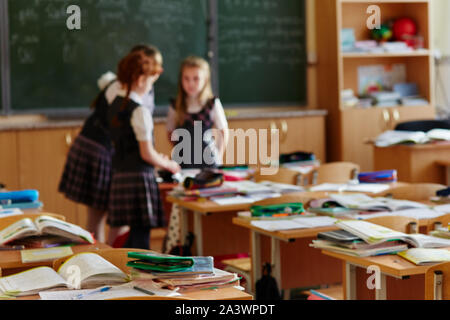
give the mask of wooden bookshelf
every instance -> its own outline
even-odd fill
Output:
[[[368,139],[372,139],[383,132],[394,128],[396,124],[405,121],[431,119],[435,118],[433,77],[434,73],[434,63],[432,45],[430,17],[431,11],[431,1],[427,0],[384,0],[379,1],[351,0],[322,0],[316,2],[316,17],[318,64],[317,72],[318,96],[318,108],[327,109],[329,113],[327,120],[327,161],[351,161],[359,164],[364,171],[373,170],[373,151],[370,146],[365,143]],[[357,95],[358,91],[358,68],[362,66],[377,65],[390,65],[400,63],[406,66],[406,81],[417,83],[420,95],[429,101],[428,105],[411,107],[405,106],[399,106],[388,108],[375,107],[367,108],[346,108],[341,101],[341,91],[345,89],[352,89]],[[403,17],[409,17],[415,20],[419,29],[419,35],[423,37],[424,49],[409,52],[383,53],[357,53],[341,51],[341,30],[345,28],[354,29],[356,41],[370,40],[370,32],[365,23],[370,16],[367,12],[368,5],[379,5],[382,23],[388,20]]]

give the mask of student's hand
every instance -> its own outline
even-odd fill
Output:
[[[169,160],[167,165],[165,169],[169,171],[173,174],[177,173],[181,171],[181,167],[175,161]]]

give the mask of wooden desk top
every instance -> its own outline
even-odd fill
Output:
[[[409,276],[416,275],[425,274],[430,265],[426,266],[420,266],[416,265],[397,255],[387,255],[367,257],[357,257],[339,253],[332,252],[327,250],[322,250],[323,254],[360,266],[367,267],[373,265],[378,266],[383,273],[399,278]],[[450,248],[446,249],[450,250]]]
[[[251,220],[244,218],[240,217],[236,217],[232,219],[232,223],[240,226],[270,237],[276,238],[287,241],[301,238],[305,238],[316,237],[318,233],[330,231],[339,229],[335,226],[321,227],[317,228],[299,229],[279,231],[268,231],[251,225]]]
[[[28,263],[22,263],[20,250],[13,251],[2,251],[0,255],[0,267],[2,271],[2,275],[6,274],[5,269],[28,269],[40,266],[47,266],[52,267],[52,261],[47,261]],[[95,251],[101,249],[112,248],[106,244],[102,243],[95,243],[97,244],[82,245],[78,245],[72,246],[72,250],[74,254],[82,252]]]
[[[186,293],[181,296],[188,299],[197,300],[253,300],[253,296],[245,292],[233,287],[229,287],[227,288],[223,288],[212,290],[200,290]],[[40,300],[39,294],[30,296],[19,297],[15,300]],[[164,300],[164,298],[161,299]]]

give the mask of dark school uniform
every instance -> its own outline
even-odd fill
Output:
[[[74,141],[69,150],[64,169],[59,185],[58,190],[62,193],[69,199],[78,203],[84,204],[92,208],[104,211],[108,208],[111,173],[111,159],[113,151],[110,139],[106,115],[109,108],[104,94],[111,84],[99,94],[96,100],[95,109],[85,122],[80,133]]]
[[[109,107],[108,116],[112,141],[115,150],[112,163],[113,167],[107,223],[113,227],[117,227],[125,225],[143,227],[160,227],[164,225],[164,216],[161,203],[158,185],[155,176],[154,167],[143,160],[140,155],[139,143],[131,123],[132,114],[137,108],[141,107],[139,103],[130,98],[124,108],[123,105],[125,97],[117,96]]]
[[[212,116],[212,112],[217,98],[211,98],[206,104],[202,109],[202,110],[196,113],[186,113],[184,117],[184,121],[182,125],[175,128],[178,129],[184,129],[188,131],[191,137],[190,142],[190,163],[181,162],[176,160],[182,169],[194,169],[217,168],[219,164],[217,162],[217,150],[212,135],[207,134],[209,130],[214,127],[214,120]],[[211,155],[213,161],[207,160],[207,162],[203,156],[205,152]],[[179,154],[180,158],[183,159],[183,151],[181,150]],[[172,100],[170,108],[174,109],[174,100]],[[202,133],[200,137],[195,133],[200,131],[200,127]],[[202,148],[196,151],[196,145]],[[182,142],[183,136],[180,140],[178,143]],[[195,125],[199,126],[196,129]]]

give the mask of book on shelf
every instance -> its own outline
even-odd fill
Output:
[[[21,296],[34,295],[41,291],[60,288],[65,289],[93,288],[105,285],[109,285],[125,283],[129,280],[125,273],[105,259],[97,254],[93,253],[80,253],[70,258],[63,263],[57,271],[51,268],[46,266],[34,268],[12,275],[0,278],[0,294],[8,296]],[[75,274],[80,277],[74,277]]]
[[[54,235],[64,237],[76,243],[96,243],[91,233],[76,225],[47,215],[41,215],[34,219],[26,218],[19,220],[0,231],[0,244],[6,244],[18,239],[21,239],[32,236],[47,235]]]
[[[444,262],[450,262],[450,251],[445,249],[416,248],[412,248],[405,251],[399,252],[396,254],[417,265],[427,265]]]
[[[359,237],[367,243],[370,244],[375,244],[384,243],[390,241],[402,241],[416,248],[429,248],[450,247],[450,240],[430,236],[422,234],[408,234],[390,229],[386,227],[369,222],[360,220],[340,220],[335,223],[340,228],[349,232]]]
[[[337,202],[342,206],[346,208],[358,210],[387,211],[394,211],[410,209],[424,209],[429,207],[423,203],[407,200],[401,200],[389,198],[381,197],[376,197],[374,198],[364,194],[355,193],[357,194],[347,194],[343,195],[339,194],[330,194],[330,198]]]
[[[430,232],[430,236],[431,234],[432,236],[446,239],[450,239],[450,224],[449,227],[440,227]]]
[[[29,263],[47,261],[52,261],[61,258],[69,256],[73,254],[72,248],[69,246],[61,246],[59,247],[46,248],[34,249],[26,249],[20,251],[21,259],[22,263]]]

